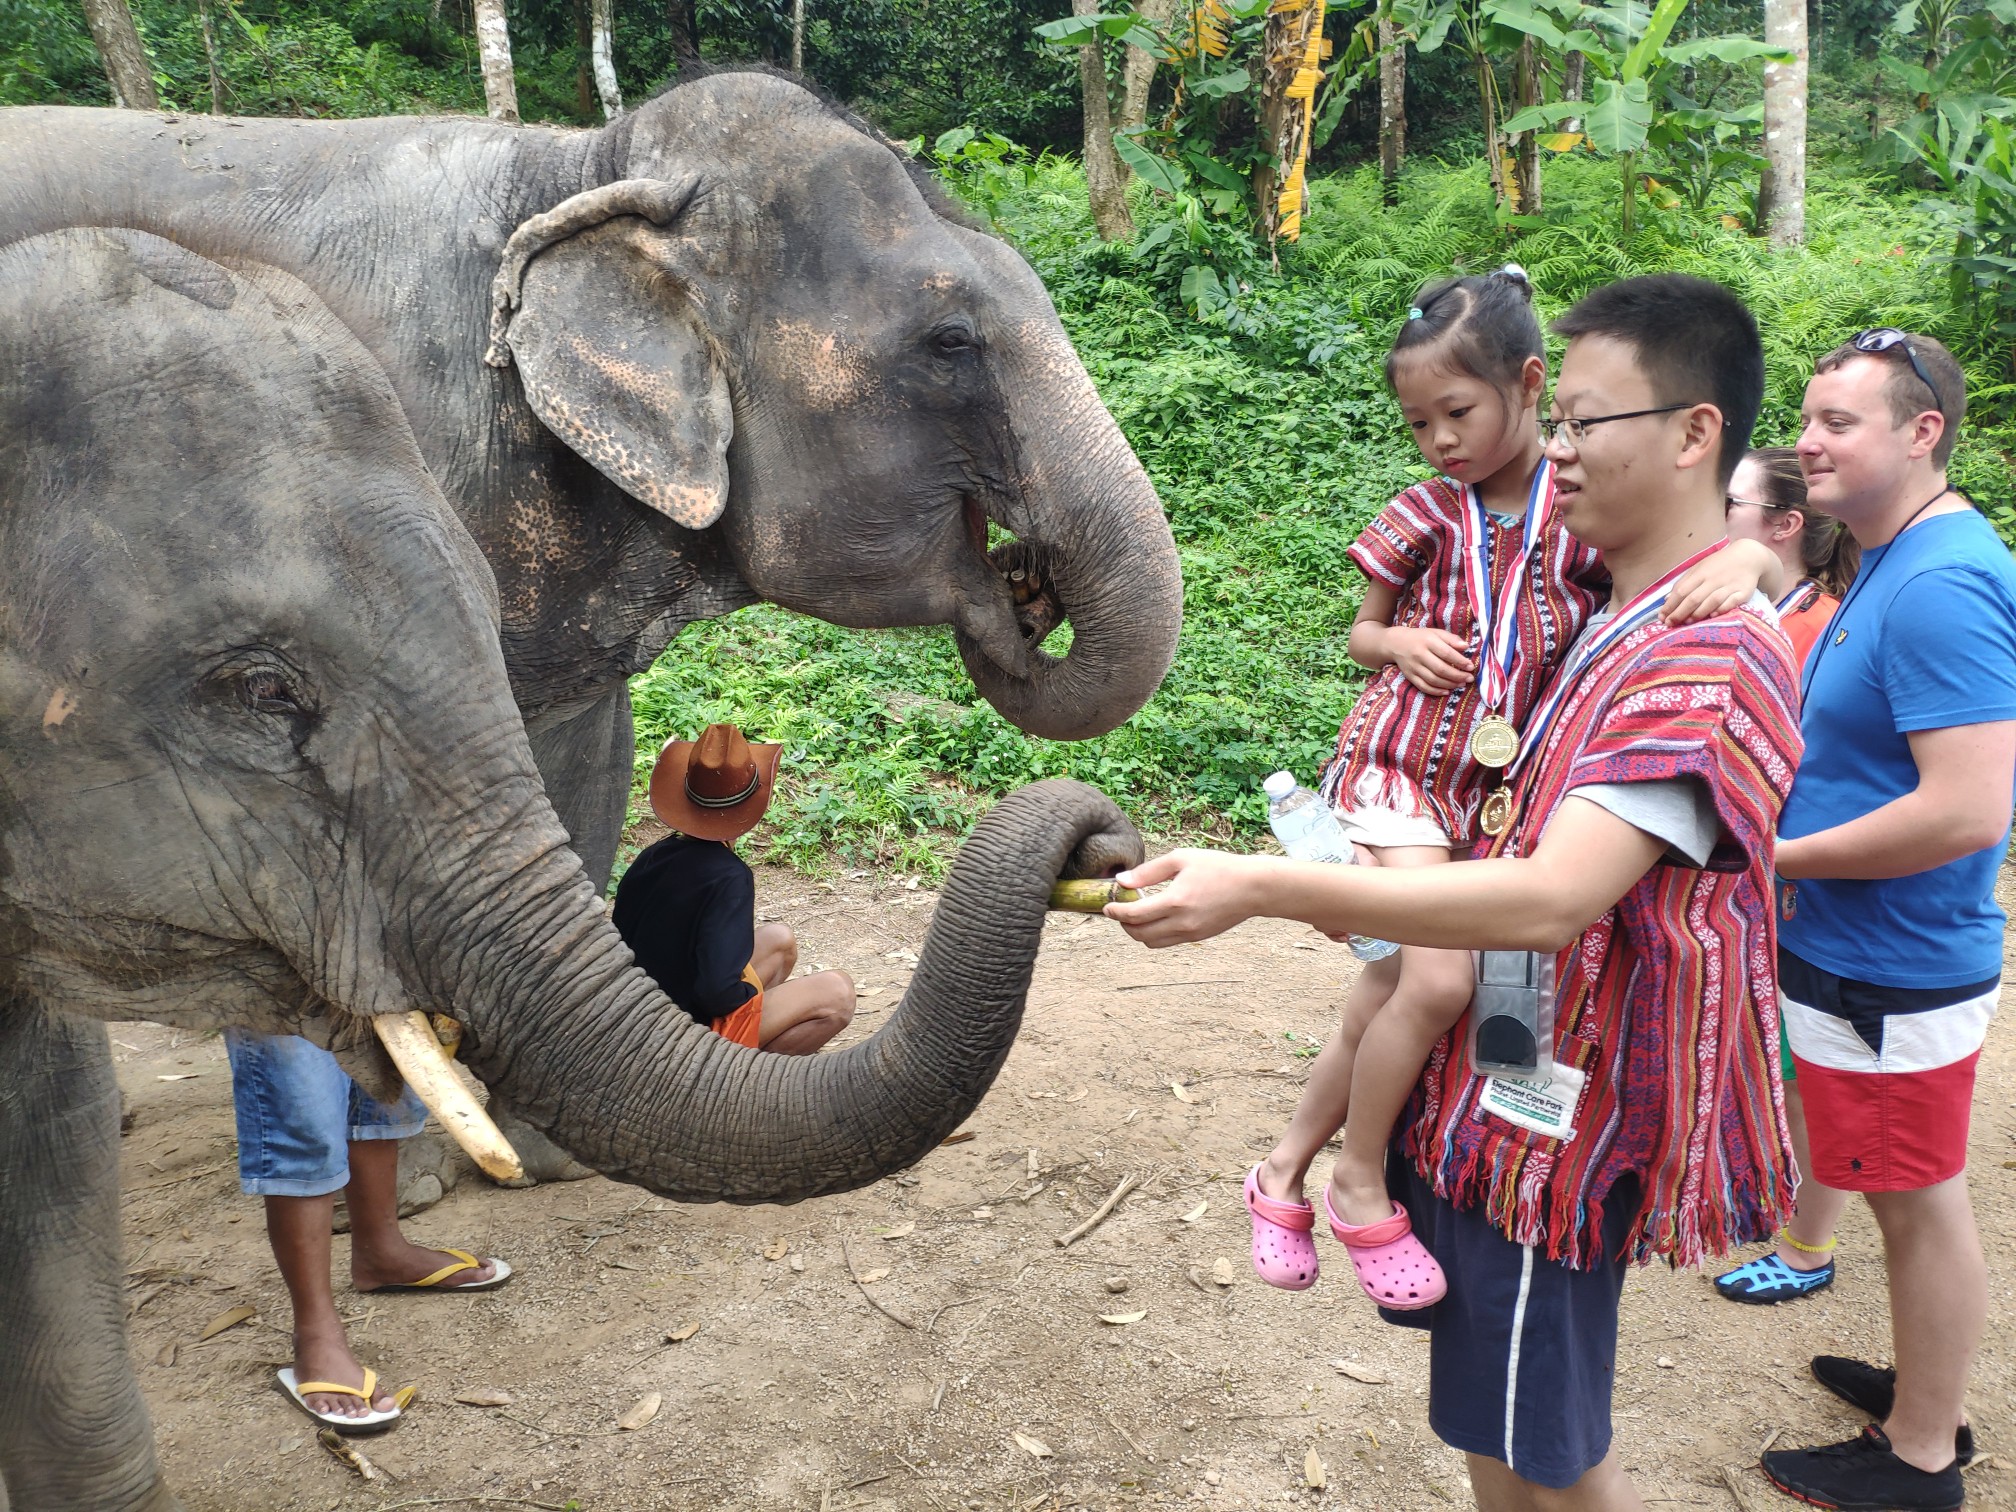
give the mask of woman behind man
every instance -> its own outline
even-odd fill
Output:
[[[1808,504],[1805,478],[1794,448],[1774,447],[1748,451],[1732,477],[1726,501],[1728,536],[1761,542],[1781,560],[1790,586],[1777,603],[1779,618],[1802,668],[1859,568],[1861,550],[1843,523]],[[1846,1205],[1847,1193],[1814,1181],[1803,1104],[1781,1022],[1781,1059],[1788,1123],[1801,1174],[1795,1215],[1779,1234],[1775,1251],[1723,1273],[1714,1283],[1725,1298],[1745,1303],[1770,1304],[1822,1290],[1834,1280],[1835,1229]]]

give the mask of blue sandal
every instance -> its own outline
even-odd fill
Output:
[[[1835,1264],[1831,1259],[1811,1271],[1792,1268],[1774,1252],[1739,1266],[1715,1278],[1714,1287],[1725,1299],[1748,1304],[1769,1305],[1814,1293],[1831,1285],[1835,1277]]]

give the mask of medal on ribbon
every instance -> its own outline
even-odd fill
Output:
[[[1510,765],[1518,756],[1521,743],[1518,731],[1500,711],[1510,690],[1510,674],[1517,656],[1520,606],[1527,567],[1542,536],[1554,499],[1554,474],[1552,462],[1543,458],[1531,480],[1520,545],[1506,573],[1501,594],[1494,596],[1491,578],[1493,523],[1474,486],[1464,488],[1464,577],[1472,613],[1480,635],[1482,652],[1477,679],[1480,698],[1486,712],[1473,729],[1469,741],[1470,756],[1482,766],[1497,769]]]
[[[1575,657],[1558,672],[1541,702],[1528,719],[1520,749],[1507,770],[1506,783],[1489,794],[1480,813],[1480,828],[1495,838],[1509,826],[1514,806],[1511,787],[1543,744],[1549,729],[1582,676],[1605,652],[1660,613],[1670,586],[1689,569],[1728,543],[1724,541],[1713,544],[1677,565],[1632,598],[1606,624],[1585,636]]]

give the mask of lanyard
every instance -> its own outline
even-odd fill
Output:
[[[1889,559],[1902,535],[1937,501],[1953,490],[1945,485],[1910,515],[1883,547],[1877,548],[1882,554],[1872,562],[1865,559],[1861,568],[1829,623],[1829,633],[1820,640],[1806,661],[1801,682],[1800,701],[1802,716],[1820,664],[1829,648],[1847,640],[1847,613],[1866,585]]]
[[[1817,600],[1820,590],[1818,584],[1810,579],[1803,579],[1782,597],[1775,607],[1780,619],[1804,610]]]
[[[1490,568],[1493,525],[1475,487],[1464,485],[1464,575],[1473,614],[1480,629],[1483,654],[1477,677],[1480,696],[1486,709],[1497,710],[1506,700],[1518,642],[1518,611],[1525,571],[1550,515],[1554,498],[1554,467],[1544,456],[1531,479],[1521,544],[1505,579],[1503,603],[1494,604]]]
[[[1634,596],[1608,623],[1587,637],[1573,660],[1562,668],[1522,732],[1520,753],[1508,772],[1508,779],[1515,778],[1545,741],[1545,734],[1583,672],[1608,649],[1661,611],[1669,587],[1685,572],[1729,543],[1725,540],[1714,543],[1684,560]]]

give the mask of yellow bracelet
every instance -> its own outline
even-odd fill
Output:
[[[1777,1238],[1797,1251],[1805,1254],[1824,1255],[1832,1253],[1838,1245],[1838,1235],[1831,1237],[1823,1246],[1813,1246],[1805,1244],[1792,1237],[1787,1228],[1781,1228],[1778,1232]]]

